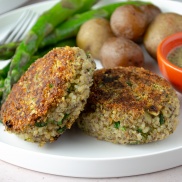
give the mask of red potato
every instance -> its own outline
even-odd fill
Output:
[[[168,36],[178,32],[182,32],[182,15],[176,13],[170,12],[165,12],[167,13],[162,13],[157,16],[151,23],[148,27],[146,32],[145,33],[143,42],[146,49],[149,54],[155,59],[156,59],[157,55],[157,48],[161,41]]]
[[[106,40],[110,37],[114,36],[114,35],[110,27],[110,24],[108,20],[103,18],[95,18],[90,20],[89,20],[82,25],[77,35],[76,40],[78,46],[85,51],[91,53],[92,57],[96,59],[100,59],[99,54],[100,56],[100,51],[101,47]]]
[[[119,66],[136,66],[140,67],[143,66],[144,60],[144,56],[141,47],[137,44],[130,40],[122,37],[111,37],[113,38],[109,38],[103,45],[100,52],[101,62],[104,68],[111,68]]]
[[[111,16],[110,22],[111,28],[113,32],[116,36],[123,37],[127,38],[131,40],[136,41],[144,34],[147,24],[147,18],[143,12],[139,7],[132,5],[124,5],[126,6],[121,6],[117,8],[116,9]]]
[[[139,7],[143,12],[147,18],[147,25],[149,25],[155,18],[155,17],[161,13],[162,13],[159,7],[156,6],[152,4],[147,4],[149,5],[143,5]]]

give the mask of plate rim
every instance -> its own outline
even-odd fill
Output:
[[[56,157],[58,157],[65,160],[72,160],[76,161],[81,160],[83,163],[88,161],[89,162],[100,162],[104,163],[111,162],[118,160],[117,165],[120,166],[119,162],[123,160],[130,160],[134,159],[136,160],[143,157],[145,158],[149,156],[156,157],[157,159],[159,154],[160,155],[165,154],[165,156],[171,155],[168,153],[175,152],[182,152],[182,146],[165,151],[158,152],[142,156],[132,156],[125,158],[80,158],[76,157],[60,156],[44,153],[32,151],[27,151],[26,149],[10,145],[3,142],[2,142],[0,138],[0,146],[2,146],[4,154],[2,155],[6,155],[4,147],[16,150],[21,153],[25,151],[29,152],[28,153],[28,155],[32,155],[30,154],[32,153],[37,156],[41,155],[41,157],[47,157],[47,156],[51,158]],[[99,177],[99,178],[106,177],[115,177],[128,176],[129,174],[125,173],[126,174],[120,174],[116,175],[110,174],[105,174],[105,176],[103,176],[103,170],[99,175],[98,173],[94,176],[91,175],[87,173],[88,174],[82,174],[81,171],[77,174],[71,175],[71,171],[64,174],[51,171],[51,174],[79,177],[94,177],[92,178]],[[12,11],[6,13],[2,15],[0,15],[0,20],[7,16],[11,16],[13,14],[28,8],[34,8],[42,5],[55,5],[53,4],[57,2],[60,0],[52,0],[54,1],[49,1],[41,2],[34,4],[22,7]],[[130,176],[140,174],[145,174],[151,172],[153,172],[178,166],[176,162],[176,166],[175,164],[171,164],[171,166],[159,168],[153,169],[147,170],[147,169],[142,172],[134,173],[130,174],[130,175]],[[26,164],[18,164],[16,161],[14,164],[18,166],[33,170],[42,172],[47,173],[49,173],[49,171],[45,170],[34,169]],[[179,2],[169,0],[165,0],[171,3],[181,3]],[[182,164],[182,160],[179,160],[175,159],[177,163],[179,161],[181,166]],[[3,160],[3,158],[1,154],[0,155],[0,159]],[[155,2],[157,0],[151,0],[151,2]],[[6,157],[7,162],[11,163]],[[76,167],[75,165],[75,169],[76,171]]]

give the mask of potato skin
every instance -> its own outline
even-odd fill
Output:
[[[108,20],[103,18],[95,18],[90,20],[89,20],[86,22],[81,26],[76,38],[77,45],[82,49],[87,52],[91,53],[92,57],[96,59],[100,59],[100,51],[101,47],[103,44],[107,39],[108,38],[114,36],[114,35],[110,27],[110,24]]]
[[[147,18],[147,25],[149,25],[155,18],[155,17],[161,13],[162,13],[159,7],[156,6],[152,4],[148,4],[140,6],[140,8],[143,12]]]
[[[124,5],[126,6],[121,6],[117,8],[116,9],[111,16],[110,22],[111,28],[113,32],[116,36],[123,37],[127,38],[131,40],[136,41],[143,35],[146,29],[147,23],[147,17],[139,7],[132,5]]]
[[[100,52],[101,60],[101,62],[104,68],[113,68],[119,66],[125,66],[123,67],[130,66],[135,66],[139,67],[143,66],[144,60],[144,56],[142,50],[139,45],[130,40],[123,37],[111,37],[113,38],[109,38],[103,45]]]
[[[175,33],[180,32],[182,31],[182,16],[178,14],[170,12],[168,13],[162,13],[157,16],[156,17],[149,26],[144,36],[144,40],[143,42],[146,49],[151,56],[156,59],[156,56],[157,48],[161,41],[166,37]]]

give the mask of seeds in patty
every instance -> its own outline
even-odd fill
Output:
[[[90,87],[92,84],[92,79],[95,68],[95,64],[92,58],[77,46],[72,48],[67,46],[68,47],[56,48],[51,51],[42,58],[39,59],[33,64],[30,67],[20,79],[17,84],[14,85],[11,92],[2,107],[1,112],[1,118],[7,130],[18,135],[28,141],[41,143],[41,145],[47,142],[54,142],[66,129],[70,129],[84,107],[90,91]]]
[[[78,120],[78,126],[89,135],[96,137],[101,140],[105,140],[110,142],[124,144],[139,144],[151,142],[164,139],[174,132],[178,123],[177,118],[179,114],[179,100],[174,90],[166,80],[151,72],[142,68],[132,67],[117,67],[119,68],[97,70],[94,74],[94,82],[91,88],[91,92],[87,103],[85,109],[81,114]]]

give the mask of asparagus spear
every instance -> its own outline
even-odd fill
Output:
[[[4,80],[1,76],[0,81],[0,97],[1,99],[3,94],[4,88]]]
[[[73,18],[71,18],[65,22],[57,26],[53,32],[44,38],[40,45],[40,47],[43,47],[48,45],[52,45],[59,41],[63,40],[70,37],[76,36],[77,33],[81,25],[86,21],[93,18],[98,17],[108,18],[109,19],[113,11],[119,6],[127,4],[133,4],[137,5],[148,4],[147,2],[131,1],[126,1],[128,2],[123,2],[112,4],[99,8],[100,9],[91,10],[87,12],[75,15]],[[13,56],[17,46],[18,46],[18,43],[11,43],[9,44],[8,44],[0,46],[0,59],[9,59]]]
[[[34,56],[32,56],[30,63],[30,64],[34,62],[35,59],[36,61],[36,59],[41,57],[47,53],[49,51],[55,47],[62,47],[67,45],[70,46],[76,46],[76,42],[75,38],[69,38],[71,39],[67,39],[63,41],[59,42],[56,44],[45,47],[47,48],[42,48],[38,50]],[[2,69],[0,69],[0,78],[4,78],[4,79],[6,78],[10,67],[10,63],[9,63]],[[26,65],[25,69],[22,71],[26,71],[29,66],[30,65]]]
[[[90,19],[98,17],[101,17],[109,19],[114,10],[118,7],[121,6],[129,4],[139,5],[148,4],[148,2],[134,1],[125,1],[127,2],[122,2],[110,4],[102,7],[79,14],[76,15],[71,18],[65,22],[61,23],[63,24],[58,25],[58,27],[42,41],[40,47],[45,47],[43,46],[54,44],[58,41],[66,39],[77,35],[78,32],[80,27],[82,24]]]
[[[55,47],[60,47],[69,46],[71,47],[76,46],[76,38],[74,37],[72,38],[66,39],[56,43],[57,44],[50,45],[43,48],[41,48],[37,51],[39,52],[36,52],[35,56],[41,57],[47,53],[49,51]]]
[[[4,102],[10,91],[13,84],[17,82],[18,78],[19,79],[23,72],[21,68],[22,68],[27,65],[31,57],[37,50],[40,44],[46,35],[48,35],[58,24],[62,22],[69,17],[74,14],[80,12],[90,9],[91,6],[97,2],[97,0],[62,0],[62,1],[58,3],[49,10],[44,13],[40,16],[35,24],[31,29],[27,35],[17,48],[14,56],[11,61],[10,69],[4,83],[3,102]]]
[[[0,45],[0,59],[3,60],[7,60],[12,58],[14,54],[16,49],[20,43],[18,42],[11,42],[7,44]]]
[[[0,45],[0,60],[7,60],[12,58],[16,50],[16,49],[20,43],[21,42],[11,42],[6,44]],[[38,55],[36,54],[41,55],[39,54],[43,55],[44,50],[47,51],[53,48],[53,47],[60,46],[58,47],[67,45],[71,46],[75,46],[76,44],[76,43],[75,39],[71,38],[73,39],[67,39],[69,40],[65,39],[64,41],[58,42],[59,43],[49,45],[38,49],[38,51],[34,54]],[[3,70],[0,70],[0,76],[2,71]],[[9,68],[8,69],[9,71]]]
[[[9,63],[2,69],[0,69],[0,78],[6,79],[4,78],[6,78],[10,67],[10,63]]]
[[[30,59],[29,64],[25,64],[27,65],[25,66],[23,72],[25,72],[34,61],[43,56],[49,51],[55,47],[62,47],[67,45],[68,46],[74,46],[76,45],[76,41],[75,38],[70,38],[72,39],[69,39],[59,42],[55,45],[51,46],[47,46],[45,50],[45,47],[44,49],[40,49],[37,53],[36,55],[32,56],[31,61]],[[0,99],[1,101],[4,89],[4,80],[7,76],[9,70],[10,64],[9,62],[4,68],[0,70]]]

